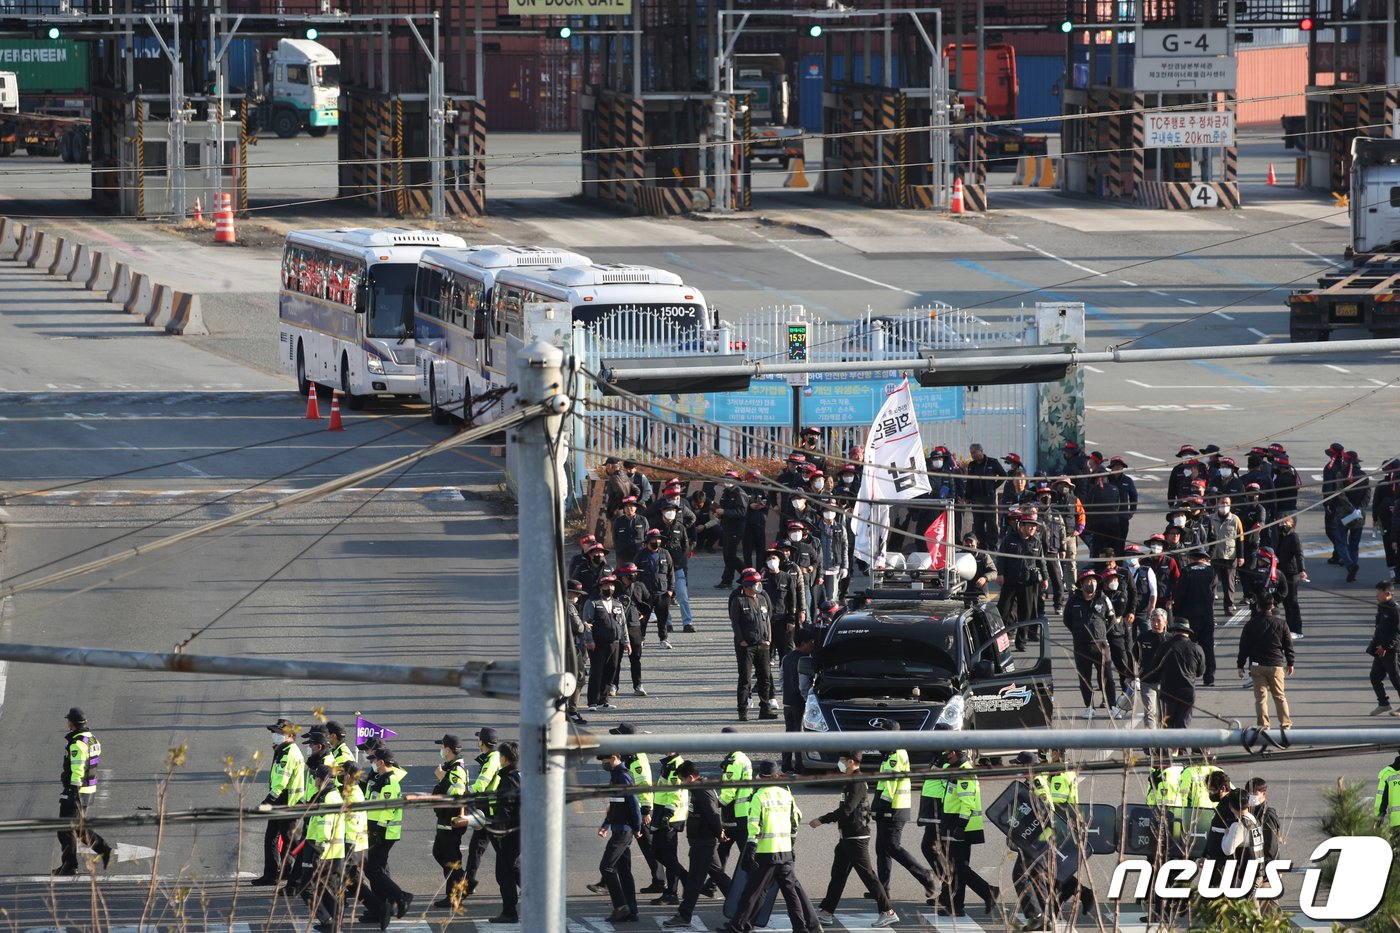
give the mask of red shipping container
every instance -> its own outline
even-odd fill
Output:
[[[1305,114],[1304,94],[1307,80],[1307,44],[1298,45],[1242,50],[1237,51],[1238,67],[1237,97],[1242,101],[1238,104],[1237,121],[1238,125],[1269,124],[1276,128],[1283,116]],[[1247,100],[1258,97],[1277,98],[1265,100]]]

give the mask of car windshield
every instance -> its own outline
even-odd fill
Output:
[[[389,264],[373,265],[370,270],[371,284],[371,298],[366,328],[367,336],[394,339],[411,337],[413,333],[413,303],[416,265],[407,263]]]
[[[339,87],[340,83],[340,64],[326,65],[317,66],[315,70],[316,78],[316,85],[324,87]]]
[[[905,639],[880,638],[842,641],[822,649],[818,660],[821,677],[846,680],[911,680],[923,683],[952,680],[957,667],[952,655],[926,643]]]

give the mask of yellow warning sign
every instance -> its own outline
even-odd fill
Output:
[[[633,11],[633,0],[508,0],[508,13],[512,15],[630,15]]]

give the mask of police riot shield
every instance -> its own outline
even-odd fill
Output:
[[[750,876],[741,864],[737,864],[734,871],[730,891],[726,898],[723,908],[723,914],[726,919],[733,919],[737,914]],[[761,906],[758,912],[751,920],[754,928],[762,928],[768,925],[778,894],[778,885],[770,884],[762,899]]]

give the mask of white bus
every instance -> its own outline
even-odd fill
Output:
[[[503,360],[492,352],[490,309],[491,298],[497,275],[510,268],[551,269],[566,266],[590,266],[589,258],[569,251],[535,246],[495,246],[457,250],[425,250],[419,260],[415,297],[414,328],[419,396],[429,404],[434,423],[445,424],[452,413],[469,419],[473,402],[494,386],[504,383]]]
[[[348,408],[360,408],[374,394],[417,395],[413,338],[413,298],[417,263],[424,249],[432,247],[466,247],[466,242],[454,235],[404,228],[356,228],[346,229],[294,231],[288,235],[282,255],[278,329],[280,369],[296,376],[300,393],[306,396],[313,384],[338,388]]]

